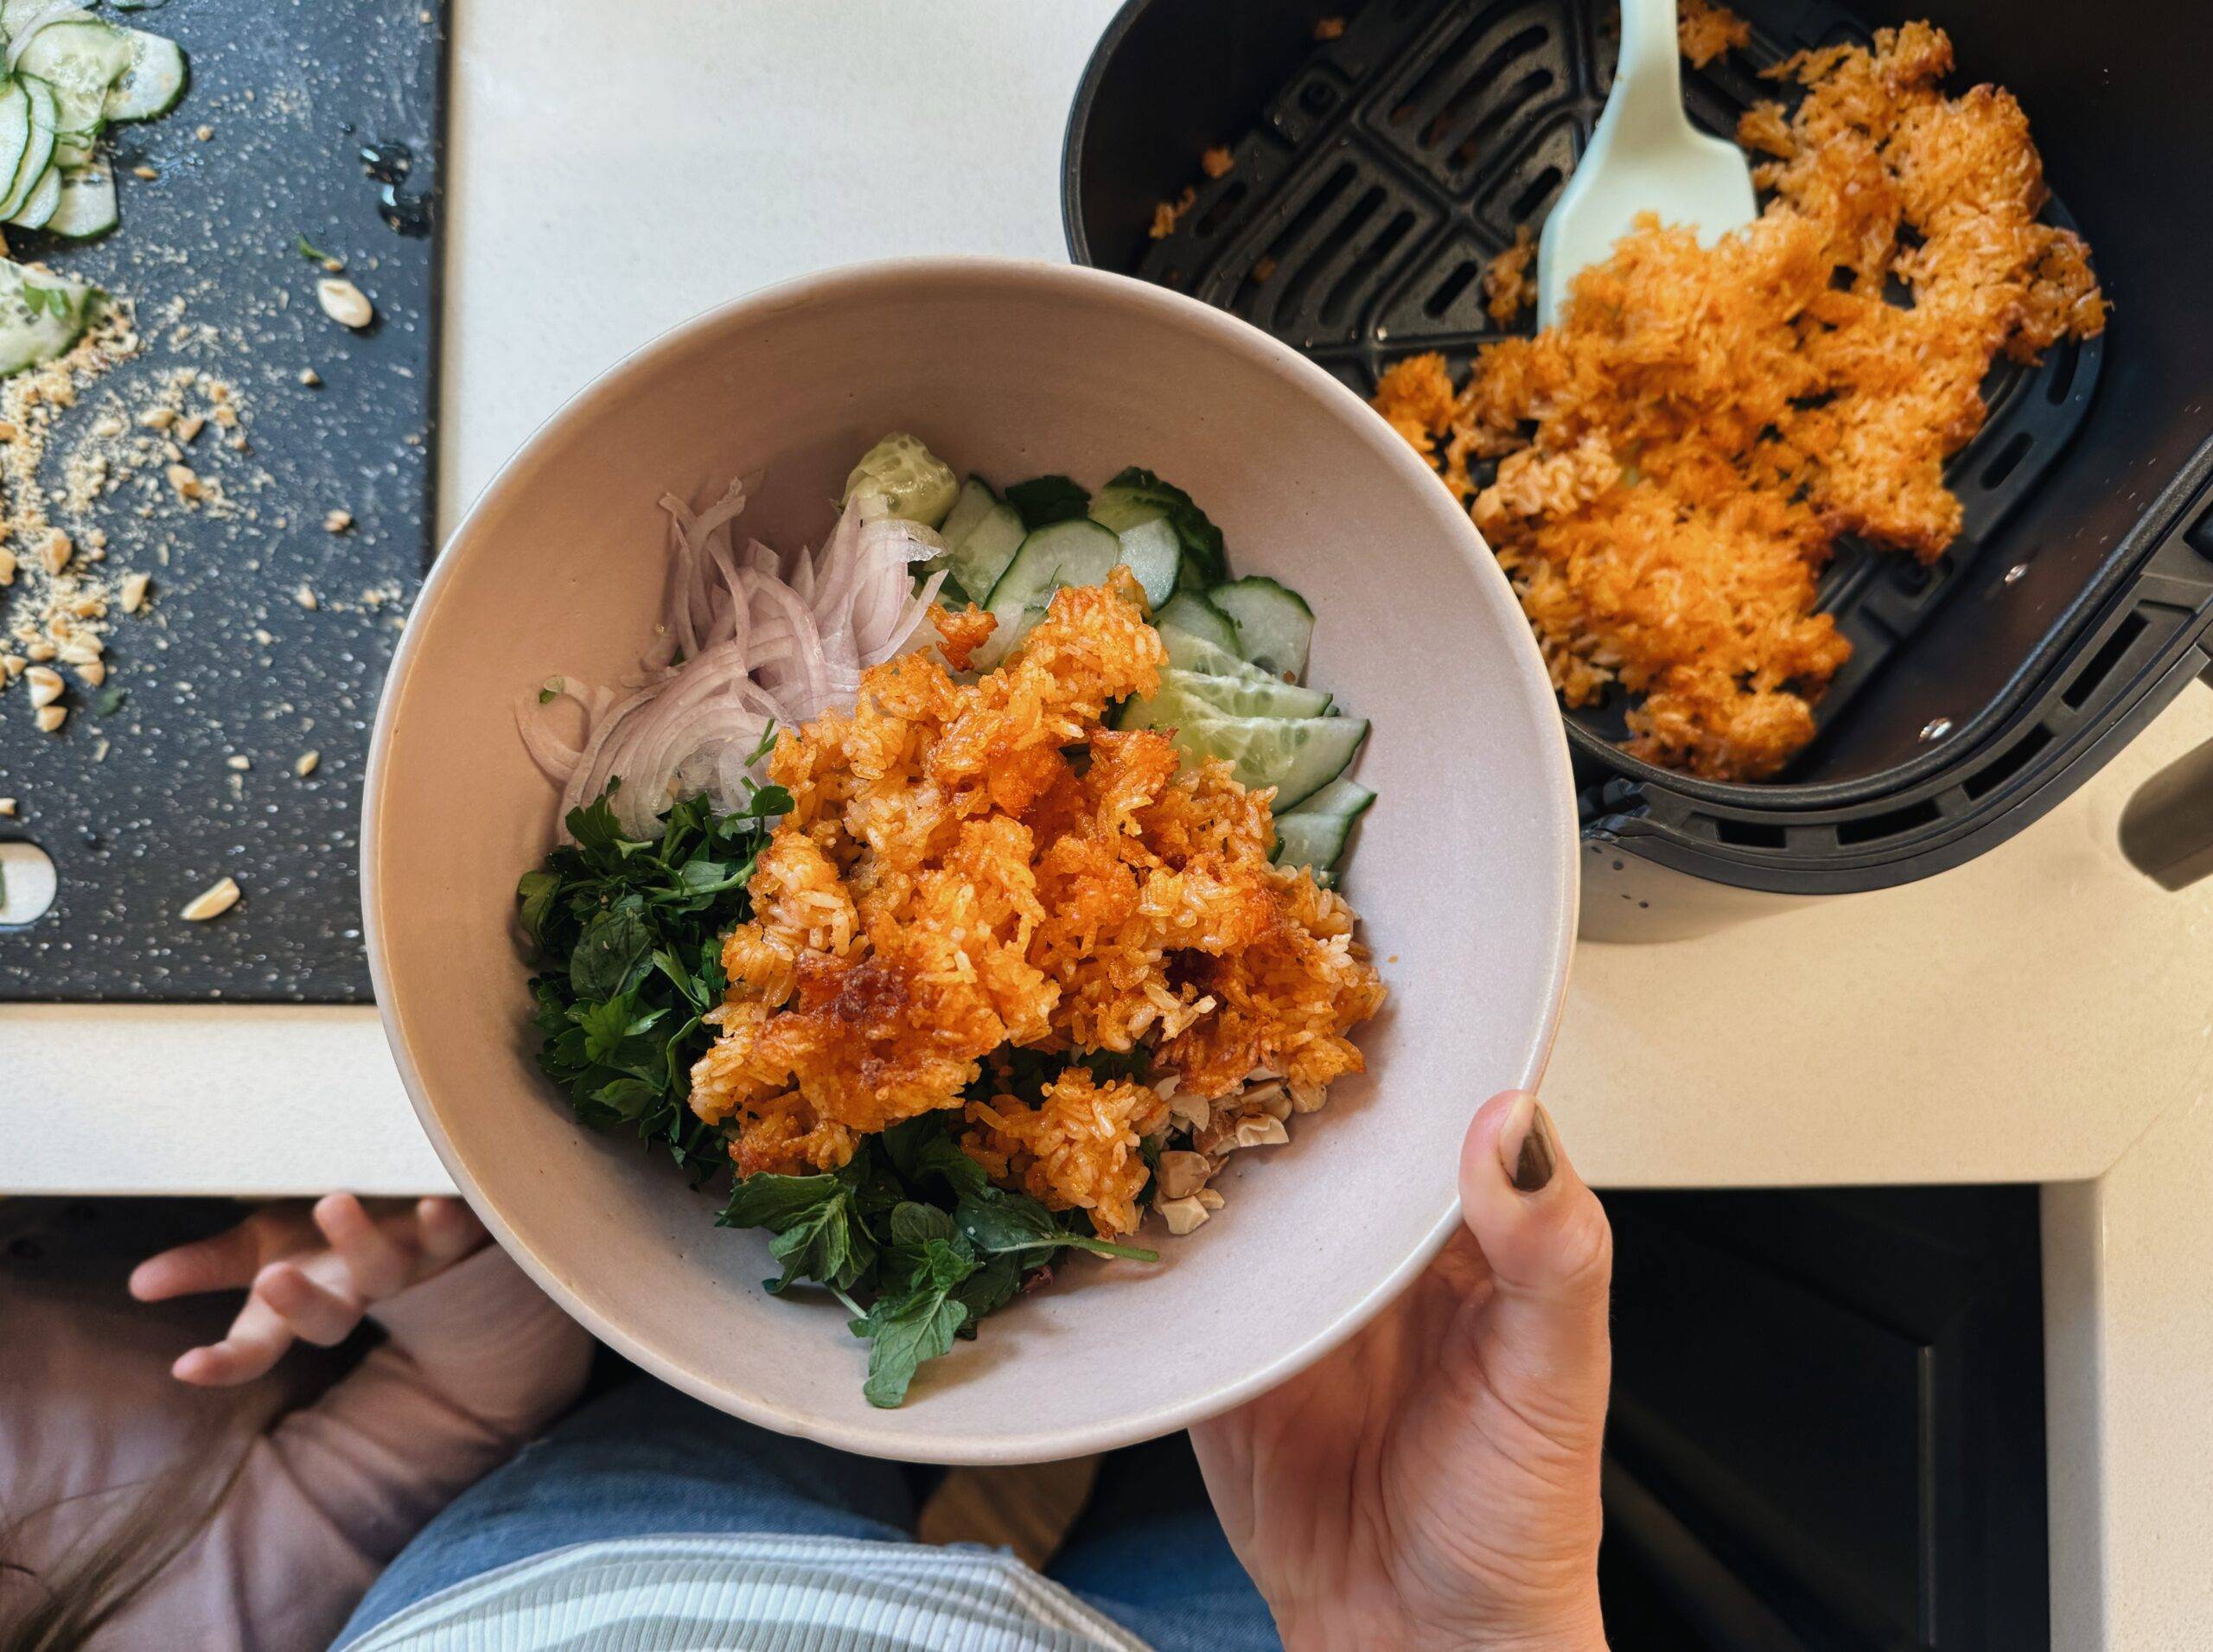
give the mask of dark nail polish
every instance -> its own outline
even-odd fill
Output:
[[[1541,1104],[1533,1110],[1530,1124],[1521,1149],[1513,1177],[1513,1185],[1522,1193],[1536,1193],[1547,1186],[1553,1175],[1557,1160],[1556,1146],[1549,1120]]]

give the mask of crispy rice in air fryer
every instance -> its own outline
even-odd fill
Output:
[[[1770,200],[1755,222],[1702,251],[1690,233],[1644,220],[1605,262],[1579,274],[1561,325],[1486,348],[1457,392],[1434,355],[1399,362],[1379,385],[1375,405],[1459,492],[1515,584],[1564,700],[1588,705],[1612,681],[1643,698],[1628,714],[1632,753],[1712,779],[1769,778],[1813,737],[1813,705],[1850,652],[1828,616],[1813,612],[1820,572],[1842,534],[1931,561],[1960,531],[1961,506],[1943,483],[1942,465],[1983,424],[1980,384],[1999,352],[2027,362],[2059,340],[2101,332],[2108,312],[2080,237],[2036,220],[2047,195],[2024,112],[2009,92],[1987,85],[1946,96],[1953,49],[1942,30],[1916,23],[1878,32],[1872,49],[1846,44],[1795,54],[1765,73],[1805,88],[1795,111],[1764,102],[1742,118],[1738,140],[1765,157],[1754,175]],[[1480,461],[1497,467],[1487,483],[1470,473]]]

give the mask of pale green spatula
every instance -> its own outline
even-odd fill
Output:
[[[1588,265],[1604,260],[1640,213],[1653,212],[1666,224],[1694,226],[1704,245],[1755,217],[1754,191],[1744,155],[1733,143],[1697,131],[1683,108],[1675,0],[1623,0],[1620,52],[1610,92],[1587,148],[1543,226],[1539,251],[1539,326],[1550,326],[1559,317],[1573,277]]]

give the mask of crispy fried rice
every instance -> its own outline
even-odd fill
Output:
[[[964,1147],[998,1181],[1060,1209],[1081,1208],[1103,1235],[1132,1231],[1149,1171],[1139,1143],[1167,1125],[1166,1093],[1226,1096],[1259,1069],[1313,1088],[1362,1068],[1349,1030],[1379,1009],[1385,993],[1342,897],[1268,860],[1274,837],[1268,792],[1247,792],[1219,761],[1185,769],[1166,735],[1103,727],[1111,703],[1153,691],[1166,655],[1133,584],[1119,570],[1116,584],[1058,591],[1045,618],[998,671],[964,686],[932,656],[914,654],[867,671],[855,707],[781,735],[768,767],[794,803],[762,855],[750,885],[754,917],[727,937],[720,1036],[692,1069],[692,1107],[705,1120],[733,1124],[732,1157],[740,1172],[824,1170],[846,1163],[862,1136],[929,1110],[960,1109]],[[1034,1100],[1004,1089],[1010,1047],[1050,1053],[1066,1063]],[[1152,1083],[1094,1076],[1081,1056],[1149,1048]],[[934,610],[954,662],[983,640],[976,616]]]
[[[1806,88],[1795,112],[1765,102],[1742,118],[1738,141],[1770,157],[1754,174],[1771,198],[1758,220],[1702,251],[1691,232],[1645,219],[1606,261],[1578,274],[1561,325],[1484,348],[1457,392],[1438,355],[1400,361],[1378,386],[1378,411],[1441,468],[1514,580],[1564,700],[1581,706],[1616,681],[1643,698],[1627,713],[1634,753],[1711,778],[1770,777],[1814,735],[1813,705],[1850,652],[1829,616],[1812,612],[1821,571],[1843,534],[1933,561],[1960,531],[1962,507],[1943,482],[1942,465],[1984,423],[1981,381],[1999,353],[2028,362],[2059,340],[2100,333],[2108,312],[2080,237],[2036,220],[2047,194],[2024,112],[2009,92],[1985,85],[1950,98],[1938,88],[1954,60],[1943,32],[1916,23],[1878,32],[1872,50],[1846,44],[1798,54],[1764,72]],[[1488,483],[1470,469],[1495,461]]]

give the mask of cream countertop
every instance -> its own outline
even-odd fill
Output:
[[[2213,1261],[2213,1208],[2197,1196],[2213,1166],[2206,955],[2213,885],[2169,896],[2127,868],[2113,845],[2118,809],[2144,773],[2213,731],[2213,698],[2195,688],[2089,788],[2003,848],[1934,882],[1784,914],[1687,943],[1581,948],[1547,1094],[1581,1167],[1602,1186],[2010,1181],[2075,1183],[2046,1194],[2057,1645],[2178,1645],[2186,1625],[2213,1621],[2204,1568],[2213,1389],[2191,1378],[2213,1361],[2213,1306],[2167,1280],[2205,1278]],[[696,310],[770,281],[864,257],[947,251],[1061,258],[1056,158],[1069,95],[1112,0],[659,0],[644,10],[581,0],[458,0],[453,63],[442,464],[448,522],[544,415],[620,354]],[[416,1191],[446,1184],[408,1109],[370,1010],[0,1006],[0,1190],[169,1192]],[[664,235],[592,235],[579,201],[616,200]]]

